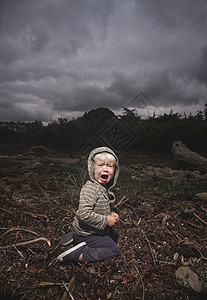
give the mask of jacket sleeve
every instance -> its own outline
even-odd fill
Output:
[[[82,189],[80,193],[80,197],[79,206],[76,216],[78,220],[84,223],[89,226],[99,230],[104,230],[107,224],[108,220],[107,216],[105,213],[104,209],[96,210],[96,213],[94,210],[97,204],[97,201],[98,197],[97,192],[95,188],[91,186],[89,188],[86,184]]]

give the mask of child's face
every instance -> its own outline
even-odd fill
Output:
[[[114,168],[115,168],[113,163],[111,163],[107,160],[103,161],[103,160],[96,159],[95,162],[95,177],[96,181],[102,185],[106,185],[113,177],[114,173]]]

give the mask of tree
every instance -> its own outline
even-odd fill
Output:
[[[97,120],[107,120],[112,118],[115,117],[115,114],[110,110],[108,108],[100,107],[101,108],[94,109],[88,112],[85,112],[85,113],[82,118],[82,120],[94,121]]]
[[[205,104],[205,108],[203,113],[204,113],[205,120],[207,121],[207,104]]]

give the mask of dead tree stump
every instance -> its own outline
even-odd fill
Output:
[[[196,168],[198,170],[202,171],[207,172],[207,158],[206,158],[202,156],[197,153],[190,150],[182,143],[183,142],[179,140],[175,142],[174,141],[172,148],[172,152],[175,159],[185,164],[186,165]]]

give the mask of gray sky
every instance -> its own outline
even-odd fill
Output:
[[[58,117],[72,118],[98,107],[107,107],[115,112],[120,112],[122,107],[129,107],[130,103],[139,113],[144,108],[139,108],[140,98],[131,103],[134,97],[142,91],[154,102],[149,109],[155,110],[154,104],[161,112],[170,112],[171,107],[176,112],[195,113],[199,110],[204,110],[204,105],[207,101],[207,0],[201,0],[34,0],[0,0],[0,121],[49,121]],[[144,110],[149,111],[147,106],[150,102],[145,101]]]

